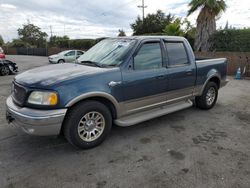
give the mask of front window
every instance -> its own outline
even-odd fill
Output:
[[[137,70],[144,70],[153,69],[157,69],[162,67],[162,57],[160,43],[158,42],[150,42],[152,43],[147,43],[142,46],[137,54],[134,58],[134,69]]]
[[[67,53],[66,52],[65,56],[75,56],[75,51],[71,51]]]
[[[82,55],[78,60],[79,63],[84,62],[95,62],[101,65],[114,66],[116,66],[122,63],[124,58],[133,47],[136,41],[137,40],[129,39],[105,39],[100,42],[94,46]]]

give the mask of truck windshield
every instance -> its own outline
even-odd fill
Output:
[[[94,62],[104,66],[116,66],[122,63],[123,60],[127,53],[131,50],[134,45],[136,41],[137,40],[131,39],[105,39],[94,46],[81,56],[77,59],[79,63],[83,62]]]

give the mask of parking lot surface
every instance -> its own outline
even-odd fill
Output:
[[[99,147],[89,150],[77,150],[67,143],[63,138],[51,137],[35,137],[27,135],[20,130],[8,125],[5,119],[5,100],[10,93],[11,83],[14,76],[0,77],[0,187],[79,187],[158,187],[170,188],[179,187],[191,188],[195,187],[200,188],[250,188],[250,81],[244,80],[235,80],[231,78],[229,84],[220,91],[217,105],[212,109],[208,111],[199,110],[194,107],[145,122],[131,127],[123,128],[114,126],[107,140]],[[7,56],[7,58],[16,62],[21,72],[28,69],[48,64],[47,57],[17,56]]]

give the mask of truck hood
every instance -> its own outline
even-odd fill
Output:
[[[16,76],[15,79],[16,82],[22,85],[30,87],[44,87],[58,83],[67,80],[69,80],[80,77],[86,77],[86,78],[94,74],[96,74],[107,71],[109,70],[105,68],[94,67],[77,64],[69,63],[65,63],[63,64],[49,65],[29,70]]]

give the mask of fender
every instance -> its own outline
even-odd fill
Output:
[[[66,105],[67,108],[72,106],[78,102],[82,100],[87,99],[93,97],[101,97],[106,99],[110,101],[114,106],[117,113],[118,115],[120,111],[120,110],[118,101],[111,95],[107,93],[103,92],[87,92],[89,93],[85,93],[76,97],[68,102]]]
[[[199,95],[203,95],[202,94],[207,84],[210,80],[211,79],[215,77],[219,79],[221,83],[221,76],[219,72],[215,69],[213,69],[209,71],[206,77],[207,77],[206,80],[203,85],[199,93]]]

